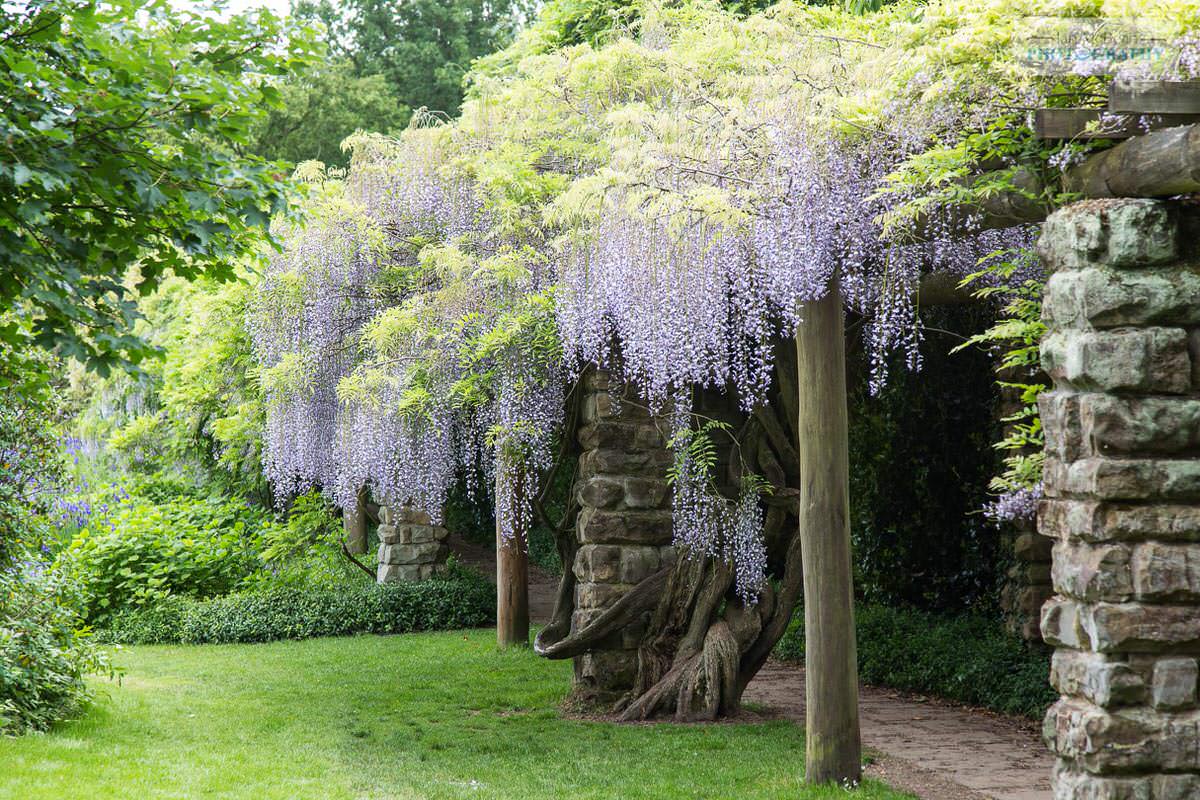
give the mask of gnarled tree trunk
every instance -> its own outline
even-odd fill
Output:
[[[767,501],[766,530],[770,574],[775,581],[749,606],[736,595],[730,566],[716,559],[674,552],[665,474],[671,462],[663,430],[634,393],[611,386],[602,371],[585,377],[578,439],[583,448],[575,496],[580,510],[573,527],[560,525],[560,552],[575,556],[565,567],[554,619],[537,637],[536,651],[549,658],[576,658],[575,698],[632,720],[666,716],[683,721],[711,720],[738,712],[743,691],[786,630],[800,596],[803,581],[797,527],[800,470],[796,451],[797,389],[794,346],[780,342],[775,389],[768,405],[747,416],[730,396],[700,392],[693,402],[697,414],[728,422],[735,435],[721,446],[720,479],[733,492],[746,468],[766,477],[777,488]]]

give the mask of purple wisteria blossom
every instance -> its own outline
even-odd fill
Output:
[[[995,523],[1016,522],[1027,522],[1035,519],[1039,502],[1044,496],[1043,488],[1040,484],[1034,487],[1018,489],[1002,494],[993,502],[986,504],[983,510],[985,515]]]

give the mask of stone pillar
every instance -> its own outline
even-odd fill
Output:
[[[1019,520],[1005,523],[1000,528],[1000,558],[1005,570],[1000,596],[1000,603],[1008,630],[1031,643],[1041,644],[1040,611],[1045,601],[1053,595],[1051,576],[1052,539],[1038,532],[1036,524],[1033,520]],[[1002,420],[1011,418],[1022,410],[1021,390],[1002,385],[999,394],[998,417]],[[1009,383],[1031,383],[1028,373],[1000,372],[999,379]],[[1013,422],[1001,422],[1005,435],[1012,431]],[[1044,383],[1049,380],[1044,374],[1031,381]]]
[[[445,562],[449,552],[445,541],[448,535],[446,528],[432,525],[430,518],[427,514],[405,506],[380,508],[381,523],[378,528],[379,541],[377,583],[423,580],[433,577]]]
[[[1062,696],[1045,717],[1044,736],[1059,760],[1054,774],[1055,800],[1182,800],[1200,797],[1200,711],[1197,707],[1197,657],[1200,653],[1200,382],[1192,366],[1200,362],[1200,274],[1194,252],[1200,216],[1193,204],[1148,200],[1084,201],[1054,213],[1046,222],[1039,247],[1051,275],[1045,293],[1044,318],[1050,328],[1043,344],[1043,365],[1055,384],[1040,404],[1046,435],[1046,496],[1039,513],[1040,531],[1054,538],[1053,579],[1056,595],[1043,606],[1041,626],[1045,640],[1055,648],[1050,679]]]
[[[606,372],[598,371],[587,374],[579,439],[582,448],[576,490],[580,506],[576,529],[579,547],[573,569],[577,579],[572,632],[578,631],[637,584],[673,560],[672,523],[666,473],[673,460],[661,432],[648,412],[632,402],[616,402]],[[575,659],[574,696],[584,702],[610,702],[633,688],[637,672],[637,648],[649,620],[649,611],[639,623],[628,627],[589,653]]]
[[[1045,601],[1053,595],[1051,580],[1051,557],[1053,541],[1038,532],[1034,521],[1020,521],[1005,524],[1002,534],[1002,545],[1012,558],[1005,574],[1000,600],[1008,630],[1031,643],[1041,643],[1040,611]]]

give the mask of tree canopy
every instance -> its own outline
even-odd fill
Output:
[[[318,160],[333,166],[344,166],[348,158],[341,148],[341,142],[348,136],[361,129],[400,133],[408,121],[412,111],[401,103],[382,74],[359,74],[351,61],[335,58],[292,74],[278,86],[282,102],[257,123],[249,150],[265,158],[285,160],[294,164],[309,160]]]
[[[604,364],[641,389],[654,407],[676,410],[677,475],[695,485],[677,498],[716,492],[704,470],[690,468],[689,391],[697,385],[735,392],[747,410],[761,403],[772,382],[775,339],[793,334],[803,306],[836,287],[858,316],[879,384],[886,378],[887,353],[899,349],[918,365],[921,327],[915,312],[920,276],[927,271],[973,274],[984,257],[1031,244],[1030,230],[989,231],[950,226],[939,211],[985,196],[1022,167],[1051,177],[1076,146],[1036,140],[1025,107],[1085,103],[1106,78],[1098,74],[1044,75],[1021,67],[1018,46],[1035,16],[1063,9],[1039,0],[902,2],[865,15],[788,1],[745,17],[699,1],[639,4],[635,28],[597,42],[560,46],[536,23],[505,52],[481,62],[459,121],[426,120],[398,139],[360,137],[348,176],[316,175],[312,223],[280,231],[288,245],[268,275],[253,324],[268,397],[267,459],[274,482],[286,494],[314,484],[346,495],[367,483],[385,500],[417,503],[436,517],[450,483],[466,470],[493,470],[497,461],[536,473],[547,461],[563,412],[562,393],[585,364]],[[1173,3],[1134,8],[1115,2],[1078,2],[1065,12],[1117,21],[1136,13],[1170,38],[1180,37],[1196,22],[1197,8]],[[701,543],[728,526],[716,524],[726,500],[676,508],[677,538]],[[1051,206],[1064,196],[1053,180],[1031,201]],[[965,181],[985,165],[1002,167],[990,185]],[[919,242],[908,234],[917,218],[932,218]],[[751,590],[761,573],[756,567],[737,573]],[[741,490],[755,494],[762,486],[750,479]]]
[[[416,110],[423,108],[450,118],[457,115],[463,98],[464,77],[476,59],[509,45],[533,5],[527,0],[295,0],[292,14],[298,20],[321,24],[331,60],[307,73],[296,73],[283,85],[284,103],[259,130],[254,147],[258,153],[295,162],[313,159],[335,166],[344,166],[349,159],[340,149],[341,140],[360,129],[384,133],[401,131]]]
[[[257,157],[238,154],[259,114],[281,100],[273,79],[305,64],[314,54],[310,41],[293,26],[264,11],[222,19],[203,6],[180,10],[164,0],[95,3],[84,0],[34,0],[0,7],[0,263],[0,305],[26,318],[34,343],[80,359],[103,373],[119,362],[138,362],[149,351],[130,327],[137,314],[136,298],[152,290],[166,275],[232,277],[234,262],[261,242],[271,216],[285,205],[281,168]],[[22,339],[20,318],[0,324],[0,338],[14,345]]]

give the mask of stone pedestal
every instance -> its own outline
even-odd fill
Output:
[[[432,525],[429,516],[423,512],[401,506],[392,508],[384,507],[380,510],[381,523],[378,529],[379,540],[377,582],[382,583],[402,581],[424,580],[433,577],[445,562],[449,552],[445,541],[449,533],[445,528]]]
[[[666,473],[672,461],[664,437],[647,410],[631,402],[616,402],[605,372],[593,372],[585,377],[585,393],[579,439],[582,450],[575,489],[580,505],[576,532],[580,546],[572,569],[577,579],[572,632],[578,631],[637,584],[674,560],[670,503]],[[575,659],[574,693],[577,698],[601,702],[612,701],[632,688],[637,674],[637,648],[649,620],[649,611],[640,622],[611,637],[592,652]]]
[[[1164,200],[1085,201],[1057,212],[1047,220],[1040,244],[1042,258],[1053,273],[1046,287],[1044,317],[1050,329],[1043,343],[1043,365],[1055,386],[1040,402],[1046,437],[1046,496],[1039,514],[1039,530],[1055,539],[1053,558],[1054,597],[1043,607],[1041,625],[1045,640],[1056,648],[1050,679],[1062,696],[1045,717],[1045,739],[1059,758],[1054,778],[1055,800],[1182,800],[1200,797],[1200,710],[1197,706],[1197,658],[1200,654],[1200,394],[1195,367],[1200,361],[1200,269],[1194,251],[1200,218],[1195,206]]]

